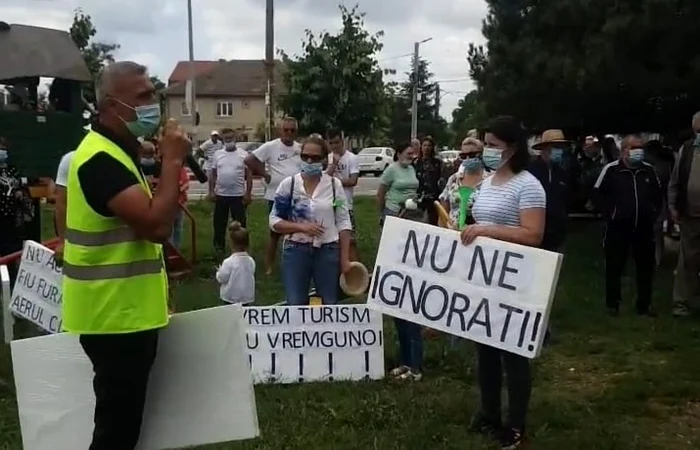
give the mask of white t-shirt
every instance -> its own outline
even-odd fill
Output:
[[[279,184],[269,218],[270,227],[274,230],[274,226],[282,220],[299,223],[304,222],[318,223],[324,227],[324,234],[316,239],[304,233],[297,233],[286,236],[289,240],[300,243],[311,243],[317,246],[338,241],[340,231],[352,229],[347,203],[343,197],[342,183],[338,179],[323,173],[318,185],[310,197],[305,190],[301,174],[294,175],[294,191],[292,195],[292,177],[286,178]],[[333,187],[331,183],[335,183],[336,199],[334,208]]]
[[[200,150],[204,153],[205,161],[202,167],[205,171],[211,170],[213,166],[213,157],[216,151],[224,149],[224,142],[219,139],[215,144],[210,138],[200,146]]]
[[[58,168],[55,182],[56,186],[67,187],[68,182],[68,178],[71,160],[75,151],[67,152],[61,159]]]
[[[520,226],[520,211],[525,209],[538,208],[546,209],[546,194],[538,179],[525,170],[516,175],[505,183],[497,186],[492,184],[493,175],[482,182],[472,209],[472,214],[477,224],[492,224],[516,227]]]
[[[237,252],[226,258],[218,269],[215,277],[220,285],[220,297],[222,301],[234,304],[247,304],[255,302],[255,276],[256,264],[253,258],[245,252]]]
[[[301,159],[300,161],[301,144],[294,142],[292,146],[286,146],[279,138],[264,144],[252,152],[255,157],[264,164],[271,178],[270,183],[265,186],[265,199],[272,201],[275,199],[275,194],[281,181],[288,177],[296,174],[300,172]]]
[[[334,176],[340,179],[349,179],[351,175],[359,175],[360,171],[359,165],[359,161],[356,155],[349,151],[345,151],[340,158],[334,173]],[[344,187],[345,194],[347,199],[348,209],[352,211],[353,207],[354,187]],[[333,157],[331,153],[329,156],[329,165],[332,161]]]
[[[237,148],[233,151],[219,150],[214,153],[212,160],[212,167],[216,172],[215,194],[218,196],[233,197],[243,196],[245,193],[245,172],[246,168],[244,160],[248,153],[241,149]]]

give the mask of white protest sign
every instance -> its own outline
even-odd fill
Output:
[[[57,333],[61,331],[62,277],[61,268],[56,265],[52,250],[34,241],[26,241],[24,247],[17,276],[9,305],[10,312],[31,322],[49,333]]]
[[[292,306],[248,307],[244,309],[244,316],[248,326],[246,340],[251,369],[255,383],[291,383],[313,381],[380,379],[384,377],[383,327],[381,315],[369,310],[366,305],[337,305],[333,306]]]
[[[14,321],[11,313],[9,313],[11,296],[11,289],[10,287],[11,281],[8,268],[6,265],[0,265],[0,279],[1,285],[0,296],[2,300],[3,325],[4,339],[6,344],[9,344],[13,338],[13,331]]]
[[[367,303],[370,309],[530,358],[538,356],[541,349],[558,280],[563,255],[533,248],[486,238],[478,238],[469,247],[462,244],[456,231],[391,217],[387,217],[380,242]]]
[[[244,322],[240,306],[227,306],[173,315],[169,326],[160,332],[157,356],[150,377],[141,435],[137,450],[163,450],[253,438],[259,435],[259,431],[253,386],[245,352]],[[93,373],[91,363],[81,348],[78,336],[63,333],[11,342],[14,375],[23,444],[25,450],[65,450],[88,449],[91,440],[95,402],[92,385]]]

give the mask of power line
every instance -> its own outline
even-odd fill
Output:
[[[463,77],[461,78],[448,79],[442,80],[437,80],[433,82],[435,83],[448,83],[466,81],[472,79],[469,77]]]
[[[407,57],[413,56],[413,53],[408,53],[406,54],[398,55],[378,60],[379,63],[387,61],[394,60]]]

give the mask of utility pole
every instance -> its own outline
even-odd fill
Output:
[[[440,116],[441,96],[441,91],[439,83],[435,83],[435,118],[437,118]]]
[[[411,119],[411,140],[416,139],[417,135],[418,109],[418,83],[419,61],[419,50],[420,44],[430,41],[433,38],[428,38],[414,43],[413,67],[412,94]]]
[[[194,55],[193,32],[192,0],[187,0],[188,24],[189,56],[189,81],[186,85],[186,97],[188,97],[189,104],[188,106],[192,121],[192,128],[193,138],[196,143],[197,123],[196,98],[195,79],[196,74],[195,70]]]
[[[275,87],[274,72],[275,67],[274,54],[274,0],[266,0],[266,18],[265,51],[265,64],[267,84],[266,97],[265,95],[266,105],[266,120],[265,135],[266,141],[272,140],[272,135],[275,124],[274,85]]]

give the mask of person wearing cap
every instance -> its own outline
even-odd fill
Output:
[[[550,129],[543,133],[539,142],[533,145],[533,150],[540,152],[540,156],[532,159],[528,166],[527,170],[539,180],[546,193],[547,200],[545,230],[543,240],[539,248],[551,251],[558,251],[564,240],[566,232],[568,191],[567,172],[562,168],[566,152],[570,147],[572,142],[566,139],[562,130],[556,129]]]
[[[225,144],[221,138],[220,134],[217,130],[213,130],[210,134],[210,138],[201,145],[198,150],[198,153],[202,155],[204,159],[204,162],[202,168],[209,178],[209,185],[210,191],[214,189],[213,180],[212,181],[211,171],[213,167],[214,155],[216,151],[224,149]]]
[[[599,141],[595,136],[587,136],[584,141],[583,152],[579,153],[576,162],[576,167],[573,168],[577,185],[577,195],[578,205],[585,207],[586,210],[593,211],[595,205],[592,201],[592,195],[593,187],[601,172],[603,167],[606,163],[602,153]]]
[[[609,313],[614,316],[618,316],[621,299],[621,279],[628,254],[632,252],[635,261],[637,294],[636,311],[640,316],[654,316],[651,306],[652,283],[655,267],[655,254],[654,227],[662,206],[662,192],[658,177],[652,165],[644,161],[644,140],[638,135],[627,135],[622,142],[620,159],[605,166],[594,186],[593,198],[606,221],[604,237],[606,284],[606,303]]]

